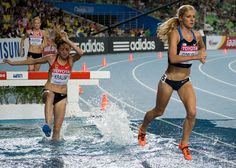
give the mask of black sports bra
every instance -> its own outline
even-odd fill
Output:
[[[196,38],[194,34],[193,30],[191,30],[193,36],[193,40],[190,42],[184,39],[180,28],[179,26],[177,29],[179,33],[180,37],[180,40],[177,46],[177,55],[186,56],[193,56],[197,54],[198,50],[198,46]],[[171,65],[173,65],[177,67],[188,68],[190,68],[192,65],[192,61],[187,61],[179,63],[170,63],[169,56],[168,59],[168,63]]]

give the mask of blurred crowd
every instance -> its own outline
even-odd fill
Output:
[[[197,16],[196,29],[201,29],[208,35],[236,35],[236,0],[200,0],[194,1],[188,0],[184,0],[178,5],[188,4],[192,5],[196,8],[197,12]],[[154,8],[157,8],[165,5],[165,4],[173,2],[173,0],[111,0],[111,3],[117,3],[127,5],[131,7],[140,10],[138,11],[146,12]],[[177,8],[175,4],[171,6],[160,10],[158,10],[150,15],[162,21],[169,19],[171,17],[175,16]],[[106,0],[97,0],[104,2]]]
[[[40,0],[0,0],[1,4],[0,9],[0,38],[22,37],[27,29],[31,28],[31,19],[38,15],[42,21],[41,29],[52,28],[54,25],[59,24],[63,26],[65,31],[67,31],[70,36],[79,37],[89,36],[93,33],[105,28],[105,26],[81,17],[72,15],[55,8],[49,3],[45,3]],[[204,0],[192,1],[188,0],[180,2],[183,4],[192,4],[197,10],[197,22],[196,29],[202,29],[206,35],[236,35],[236,0]],[[163,5],[173,1],[169,0],[112,0],[108,1],[104,0],[63,0],[66,1],[82,2],[108,4],[106,3],[115,4],[126,5],[142,12],[146,12],[151,9],[163,6]],[[125,30],[118,28],[113,29],[110,33],[108,31],[98,36],[106,36],[110,35],[115,36],[150,36],[150,32],[137,27],[129,30]],[[176,7],[174,4],[173,6],[157,11],[149,15],[163,21],[164,21],[176,14]]]
[[[26,30],[31,28],[32,24],[32,20],[35,16],[39,16],[41,19],[41,29],[52,29],[56,25],[61,25],[66,32],[72,36],[89,36],[93,32],[98,31],[99,26],[95,23],[85,19],[75,16],[66,13],[59,9],[54,8],[54,7],[47,3],[44,3],[40,0],[1,0],[0,13],[0,38],[22,37],[25,34]]]

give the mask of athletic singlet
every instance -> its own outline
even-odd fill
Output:
[[[37,33],[34,31],[32,31],[29,36],[29,43],[32,45],[41,45],[43,40],[43,35],[42,31],[40,31]]]
[[[52,65],[51,65],[49,73],[50,71],[51,73],[51,78],[50,82],[54,84],[61,85],[65,85],[67,84],[69,79],[70,79],[70,76],[72,68],[68,60],[67,63],[64,65],[60,65],[57,60],[57,57],[56,59]]]
[[[57,52],[57,48],[55,46],[51,45],[47,45],[43,50],[43,56],[46,56],[52,54],[56,54]]]
[[[198,51],[198,46],[196,38],[193,31],[191,29],[191,32],[193,36],[193,40],[190,42],[189,42],[183,38],[183,37],[180,27],[177,28],[177,29],[179,33],[180,37],[180,40],[177,46],[177,55],[186,56],[192,56],[197,55]],[[192,65],[192,61],[187,61],[179,63],[170,63],[169,56],[168,59],[168,63],[171,65],[173,65],[177,67],[188,68],[190,68]]]

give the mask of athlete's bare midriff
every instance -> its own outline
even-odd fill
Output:
[[[57,85],[52,83],[51,84],[48,80],[44,87],[44,89],[47,89],[54,92],[65,94],[67,94],[67,85]]]
[[[41,54],[42,53],[42,49],[41,45],[30,45],[29,48],[29,52],[36,53],[37,54]]]
[[[171,65],[169,64],[167,69],[166,72],[167,78],[171,80],[178,81],[188,78],[190,74],[191,68],[185,68],[177,67],[173,65]]]

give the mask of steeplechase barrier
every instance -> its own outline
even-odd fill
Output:
[[[99,85],[99,79],[110,79],[110,71],[89,71],[85,72],[72,72],[70,79],[68,83],[68,93],[67,100],[66,117],[69,117],[75,115],[79,117],[88,117],[90,114],[87,112],[81,112],[79,105],[79,98],[78,85]],[[44,104],[5,104],[0,106],[0,120],[7,120],[28,119],[44,119]],[[17,71],[10,71],[8,72],[0,72],[0,86],[42,86],[46,83],[48,76],[48,72],[35,72],[21,71],[23,72]]]

